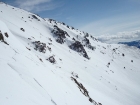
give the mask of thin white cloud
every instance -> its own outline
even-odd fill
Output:
[[[37,12],[47,10],[51,10],[57,7],[57,5],[50,3],[53,1],[51,0],[16,0],[15,2],[18,6],[19,7],[28,11],[32,11]]]
[[[134,31],[130,31],[122,32],[118,32],[115,36],[114,34],[112,35],[108,34],[102,35],[97,37],[100,41],[108,43],[114,43],[123,42],[127,42],[131,41],[140,40],[140,30],[136,30]]]
[[[80,29],[88,32],[93,35],[97,36],[107,34],[114,34],[118,32],[125,31],[131,31],[140,29],[140,14],[126,14],[128,15],[124,14],[126,15],[116,16],[100,20],[97,20],[85,25],[86,26],[81,27]]]

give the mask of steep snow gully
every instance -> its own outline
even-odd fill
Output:
[[[96,38],[89,34],[69,26],[64,23],[56,21],[52,19],[44,19],[37,15],[15,7],[8,5],[4,3],[0,2],[0,105],[140,105],[140,61],[140,49],[135,48],[120,44],[108,44],[102,43],[96,39]]]

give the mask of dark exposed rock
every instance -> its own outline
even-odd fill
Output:
[[[123,52],[122,55],[123,56],[125,56]]]
[[[47,60],[51,62],[52,63],[56,63],[56,61],[54,57],[55,56],[50,56]]]
[[[82,83],[78,82],[76,78],[72,77],[70,78],[75,82],[82,93],[87,97],[88,97],[89,101],[95,105],[103,105],[100,103],[98,103],[91,98],[88,91],[87,90],[83,85]]]
[[[89,37],[89,34],[87,33],[86,32],[84,37],[86,37],[84,38]]]
[[[51,52],[51,49],[48,45],[47,47],[50,52]]]
[[[52,43],[52,39],[50,38],[49,39]]]
[[[57,42],[61,44],[63,44],[65,41],[66,35],[69,36],[67,32],[62,30],[63,29],[58,28],[55,24],[54,26],[54,30],[52,30],[52,32],[55,36]]]
[[[4,33],[7,38],[9,37],[7,32],[5,33]]]
[[[78,52],[83,55],[83,57],[87,58],[88,60],[89,58],[86,51],[85,50],[82,44],[80,43],[82,42],[76,41],[74,42],[76,43],[71,44],[69,47],[74,50]]]
[[[33,18],[39,21],[41,20],[39,19],[38,18],[38,17],[34,15],[32,15]]]
[[[76,28],[72,27],[70,28],[73,30]]]
[[[93,100],[90,98],[89,99],[89,100],[92,104]]]
[[[27,47],[26,47],[30,52],[31,49]]]
[[[68,28],[69,28],[68,24],[67,27]]]
[[[76,72],[71,72],[72,76],[76,78],[78,78],[78,74],[74,73]]]
[[[92,46],[88,38],[84,37],[84,40],[82,41],[86,47],[92,50],[95,50],[97,48],[93,46]]]
[[[4,42],[5,44],[9,45],[4,39],[3,35],[0,30],[0,41]]]
[[[100,103],[98,103],[98,105],[103,105]]]
[[[27,38],[30,40],[31,40],[31,38]]]
[[[72,38],[72,40],[76,41],[75,38]]]
[[[24,32],[26,31],[22,28],[19,29],[22,30]]]
[[[63,26],[64,25],[66,24],[62,22]]]
[[[89,97],[88,91],[86,90],[84,86],[80,83],[73,77],[71,77],[72,81],[73,79],[74,81],[78,86],[80,90],[85,96]]]
[[[36,41],[32,43],[36,46],[35,47],[34,49],[39,51],[43,53],[47,52],[46,51],[46,44],[39,41]]]
[[[52,22],[56,23],[56,21],[52,19],[48,19],[48,20],[51,24]]]
[[[44,61],[40,58],[38,59],[42,62]]]
[[[1,32],[0,34],[0,40],[4,41],[4,38]]]

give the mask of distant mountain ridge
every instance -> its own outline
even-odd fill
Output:
[[[117,44],[124,44],[130,46],[134,46],[140,49],[140,40],[136,40],[138,41],[125,42],[120,42]]]

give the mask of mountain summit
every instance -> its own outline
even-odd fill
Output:
[[[65,24],[65,23],[56,21],[52,19],[44,19],[37,15],[15,7],[6,4],[1,2],[0,5],[0,105],[140,105],[140,90],[139,92],[140,85],[140,65],[139,67],[140,59],[140,49],[129,47],[124,45],[114,44],[108,44],[102,43],[95,38],[91,35],[85,32],[76,29]]]

